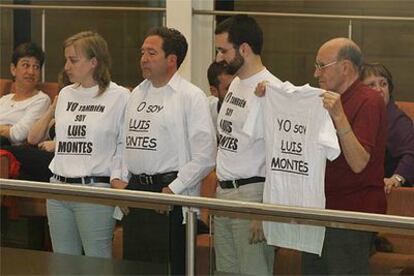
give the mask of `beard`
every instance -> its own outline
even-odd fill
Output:
[[[243,66],[244,62],[244,58],[242,57],[238,51],[236,51],[236,54],[234,58],[228,64],[227,62],[228,73],[233,75],[237,73],[239,69]]]

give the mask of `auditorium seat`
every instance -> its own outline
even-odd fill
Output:
[[[48,95],[51,99],[53,102],[54,97],[58,94],[59,90],[59,87],[57,82],[43,82],[45,83],[41,83],[38,85],[38,89],[42,91]]]
[[[414,120],[414,102],[402,101],[396,101],[397,106],[407,114],[410,118]]]
[[[392,252],[377,252],[370,258],[371,274],[378,275],[395,275],[414,268],[414,235],[408,235],[388,233],[380,233],[379,235],[389,241],[392,246]],[[414,188],[399,187],[392,190],[390,194],[387,197],[387,214],[401,216],[414,217]]]
[[[0,79],[0,97],[11,92],[12,83],[13,83],[11,79]]]

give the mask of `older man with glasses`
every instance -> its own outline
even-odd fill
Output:
[[[335,161],[327,162],[325,179],[326,209],[342,210],[373,213],[386,213],[386,201],[383,186],[386,122],[385,104],[379,93],[362,84],[359,79],[362,62],[362,54],[360,48],[351,40],[344,38],[335,38],[322,45],[317,54],[314,75],[318,80],[321,88],[327,90],[321,97],[324,105],[334,122],[341,147],[341,154]],[[346,274],[369,274],[369,254],[374,234],[370,232],[343,229],[327,228],[322,255],[318,256],[310,253],[303,253],[302,264],[302,274],[331,274],[335,275]]]

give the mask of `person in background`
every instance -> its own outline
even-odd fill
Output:
[[[389,70],[383,64],[377,63],[365,63],[361,73],[361,78],[362,82],[380,93],[383,98],[386,105],[387,115],[387,138],[385,158],[385,165],[384,186],[386,193],[389,193],[393,187],[407,186],[410,187],[414,184],[414,127],[412,119],[407,116],[395,103],[393,95],[394,85],[392,76]]]
[[[234,77],[234,75],[229,73],[225,62],[219,62],[213,61],[215,62],[211,63],[208,69],[207,74],[209,84],[209,88],[211,95],[208,99],[209,99],[210,110],[214,126],[217,127],[217,117],[225,96]]]
[[[54,155],[55,147],[55,143],[54,139],[55,135],[55,125],[54,114],[57,101],[57,97],[56,96],[52,103],[47,110],[33,125],[29,131],[26,144],[3,147],[13,154],[20,164],[20,167],[17,179],[44,182],[49,182],[52,175],[48,167]],[[62,77],[62,73],[60,73],[58,79],[58,88],[60,89],[70,83],[66,81],[64,84]]]
[[[51,183],[58,183],[68,185],[77,185],[93,187],[110,187],[110,179],[120,178],[121,173],[123,141],[121,126],[123,125],[125,108],[129,97],[129,91],[111,81],[110,70],[110,55],[106,41],[97,33],[90,31],[84,31],[76,34],[66,39],[63,46],[66,61],[64,69],[69,79],[73,84],[65,87],[60,91],[55,109],[56,131],[56,140],[55,155],[49,167],[52,173]],[[75,255],[81,255],[83,250],[87,256],[111,258],[112,254],[112,240],[115,221],[112,217],[115,207],[104,205],[47,199],[47,213],[52,244],[54,252]]]
[[[50,98],[44,93],[36,88],[40,79],[40,74],[45,58],[43,50],[39,46],[30,42],[19,45],[14,51],[12,57],[12,62],[10,66],[10,70],[14,80],[13,91],[0,98],[0,146],[21,144],[25,142],[27,138],[29,130],[36,120],[40,118],[42,114],[46,111],[50,104]]]
[[[345,38],[335,38],[328,41],[321,46],[316,57],[314,76],[318,79],[320,88],[327,90],[321,96],[324,108],[328,111],[334,123],[342,152],[339,157],[333,161],[328,161],[326,166],[325,183],[326,209],[340,210],[384,214],[386,210],[386,201],[383,181],[386,132],[386,114],[384,101],[379,93],[361,83],[360,74],[363,59],[361,50],[352,40]],[[304,252],[302,254],[302,275],[318,275],[369,274],[369,257],[375,234],[371,232],[327,227],[321,256]]]

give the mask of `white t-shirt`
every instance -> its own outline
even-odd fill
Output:
[[[127,106],[125,125],[126,142],[125,147],[123,173],[123,180],[128,181],[132,173],[137,174],[145,173],[156,174],[178,169],[178,177],[168,186],[175,194],[192,195],[199,195],[201,181],[214,168],[216,153],[216,142],[214,129],[212,124],[206,95],[198,88],[183,78],[176,72],[168,83],[162,88],[154,89],[150,81],[145,80],[134,89]],[[142,148],[138,148],[138,137],[147,136],[146,145],[139,144]],[[135,130],[149,130],[149,132],[139,132]],[[129,127],[129,123],[135,124],[134,128]],[[153,91],[156,95],[150,95]],[[149,150],[150,149],[157,149],[157,151]]]
[[[125,109],[129,96],[129,90],[112,82],[103,94],[97,96],[99,87],[97,85],[90,88],[85,88],[77,84],[73,84],[65,87],[60,92],[55,112],[56,128],[56,144],[55,155],[49,167],[53,173],[64,177],[109,176],[112,178],[121,178],[123,140],[122,125],[123,127]]]
[[[302,207],[325,208],[324,182],[326,159],[333,160],[339,156],[340,149],[334,126],[328,112],[324,109],[320,95],[322,90],[308,86],[296,87],[287,82],[280,85],[268,84],[266,90],[266,95],[261,98],[255,98],[254,106],[244,127],[245,131],[254,137],[264,137],[266,142],[266,178],[263,196],[264,203]],[[325,228],[323,227],[272,222],[264,222],[264,231],[268,244],[300,250],[321,255],[322,250]]]
[[[171,135],[168,130],[168,126],[172,124],[174,119],[172,116],[166,116],[165,107],[166,92],[168,94],[168,88],[164,87],[160,88],[156,88],[151,85],[144,97],[131,97],[127,114],[126,147],[127,152],[134,152],[127,155],[134,160],[127,159],[134,164],[129,167],[131,173],[138,174],[145,173],[150,175],[174,171],[178,171],[178,155],[176,146]]]
[[[8,94],[0,98],[0,125],[13,125],[10,129],[10,141],[14,144],[19,144],[25,141],[27,138],[28,133],[33,124],[39,119],[48,108],[51,102],[49,96],[40,91],[35,95],[22,101],[15,101],[11,98],[16,94],[12,93]]]
[[[218,98],[214,96],[210,96],[208,97],[210,112],[211,118],[214,126],[216,127],[217,125],[218,109],[217,111],[218,102]],[[217,128],[215,128],[216,130],[217,132]]]
[[[231,84],[224,100],[218,116],[217,123],[219,138],[219,142],[217,158],[217,175],[219,180],[231,180],[247,178],[258,176],[265,177],[265,148],[264,139],[251,137],[245,133],[242,129],[250,109],[250,100],[255,97],[254,92],[258,83],[265,80],[275,83],[281,83],[281,81],[271,74],[267,69],[263,70],[248,78],[242,80],[237,77],[233,80]]]

